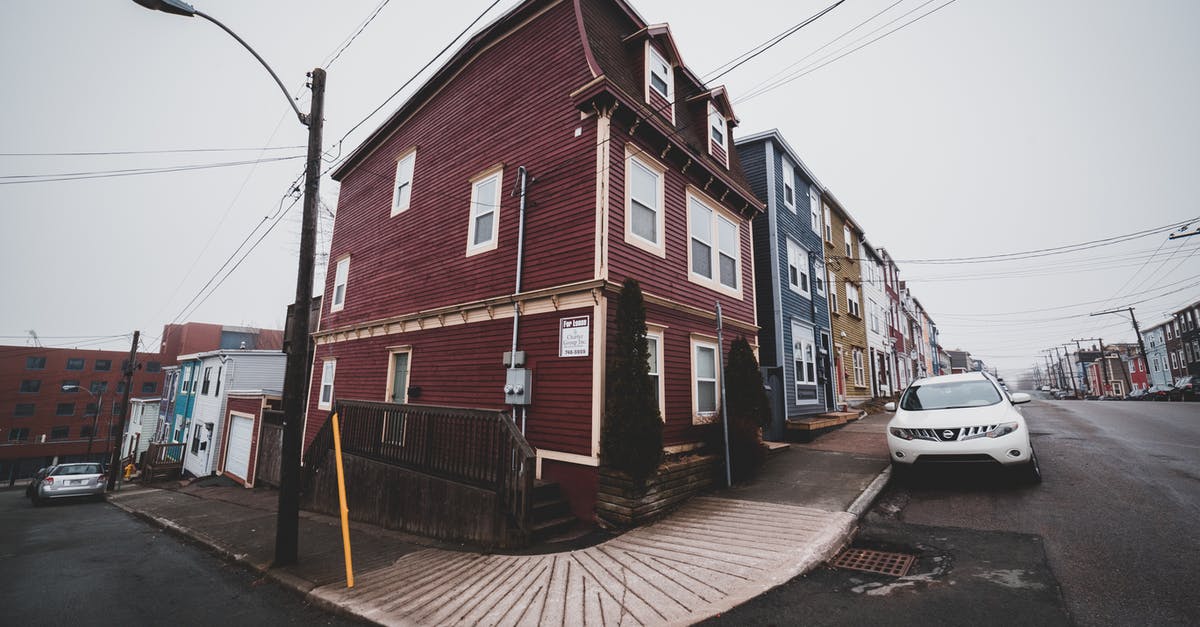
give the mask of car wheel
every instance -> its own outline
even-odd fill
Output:
[[[1021,479],[1025,484],[1032,485],[1036,485],[1042,483],[1042,476],[1036,453],[1031,448],[1031,454],[1030,461],[1019,469]]]

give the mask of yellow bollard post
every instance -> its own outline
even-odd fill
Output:
[[[351,550],[349,534],[348,515],[340,439],[340,433],[338,416],[335,412],[332,417],[337,477],[345,564],[347,580],[347,588],[352,588],[354,584]]]

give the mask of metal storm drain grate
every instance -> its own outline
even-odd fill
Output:
[[[834,567],[889,575],[899,577],[906,575],[915,559],[914,555],[878,551],[867,549],[849,548],[842,552],[833,562]]]

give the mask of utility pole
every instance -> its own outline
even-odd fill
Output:
[[[281,471],[274,566],[293,564],[297,558],[299,518],[299,486],[303,420],[306,402],[311,304],[313,283],[316,222],[319,194],[323,109],[326,74],[319,66],[309,73],[312,102],[308,115],[301,112],[277,74],[251,46],[231,29],[212,16],[196,9],[183,0],[133,0],[138,4],[150,9],[177,16],[200,17],[223,29],[256,58],[280,88],[299,121],[308,128],[308,138],[302,223],[296,290],[288,332],[283,394],[284,424],[281,452]]]
[[[1118,313],[1125,310],[1129,313],[1131,322],[1137,339],[1141,361],[1144,369],[1148,369],[1148,360],[1143,339],[1134,313],[1134,309],[1131,305],[1130,307],[1120,308],[1093,313],[1089,316],[1095,316]],[[1131,379],[1126,383],[1132,388]],[[1129,377],[1128,368],[1126,370],[1127,380]]]
[[[120,461],[126,418],[129,411],[129,398],[132,385],[133,373],[137,366],[135,362],[136,353],[139,343],[140,331],[135,329],[129,354],[123,370],[124,391],[122,397],[122,403],[117,425],[119,436],[113,446],[109,471],[107,478],[107,490],[112,492],[116,489],[121,472]],[[111,437],[112,427],[110,422],[109,434]],[[100,412],[98,406],[97,417]]]
[[[306,407],[307,373],[314,266],[316,221],[319,193],[324,98],[326,74],[319,66],[310,73],[312,97],[310,112],[307,117],[308,137],[301,237],[295,297],[288,341],[283,392],[284,423],[281,450],[281,469],[274,565],[279,566],[296,563],[298,554],[300,459],[303,436],[303,417]]]
[[[1069,379],[1071,383],[1071,388],[1074,395],[1078,398],[1079,394],[1078,386],[1076,384],[1076,372],[1071,362],[1069,350],[1069,344],[1063,344],[1064,354],[1066,356],[1067,366],[1070,370],[1070,374]]]
[[[1043,356],[1046,366],[1047,380],[1054,388],[1055,382],[1053,378],[1053,372],[1052,368],[1047,351],[1049,349],[1044,349],[1040,352],[1043,352]]]

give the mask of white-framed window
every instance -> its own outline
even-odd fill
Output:
[[[415,160],[415,148],[400,157],[397,162],[391,212],[391,216],[395,216],[409,208],[411,198]]]
[[[853,349],[852,359],[853,361],[853,370],[854,384],[857,386],[865,386],[865,377],[864,358],[863,351],[857,347]]]
[[[719,364],[719,351],[716,343],[692,338],[692,379],[693,423],[698,424],[713,422],[716,417],[719,406],[719,389],[717,383],[717,375]]]
[[[826,242],[832,244],[832,232],[831,213],[827,207],[823,207],[824,223],[824,237]]]
[[[868,299],[869,321],[871,331],[877,333],[879,332],[879,308],[876,302],[872,299]]]
[[[808,253],[797,243],[788,238],[787,245],[788,279],[789,287],[795,292],[810,298],[809,260]]]
[[[1161,371],[1159,357],[1155,356],[1152,361],[1153,372],[1157,373]]]
[[[814,404],[818,401],[816,393],[812,386],[816,385],[816,346],[812,329],[794,322],[792,322],[792,355],[795,401],[796,405]]]
[[[1173,352],[1169,354],[1170,360],[1170,366],[1172,370],[1177,369],[1177,361],[1176,356]]]
[[[647,39],[646,46],[646,66],[645,70],[646,82],[646,101],[658,112],[674,123],[674,89],[673,70],[672,66],[658,50]],[[651,96],[658,98],[665,99],[669,104],[661,108],[661,103],[656,104]]]
[[[663,369],[663,348],[664,328],[647,324],[647,343],[648,351],[647,358],[650,376],[661,419],[666,421]]]
[[[719,148],[727,151],[727,138],[728,136],[726,119],[711,100],[708,105],[709,140],[710,144],[710,153],[712,148]]]
[[[736,222],[689,190],[688,195],[688,214],[690,242],[689,251],[690,280],[713,289],[734,295],[740,295],[740,228]]]
[[[318,409],[329,410],[332,405],[336,364],[336,359],[329,358],[323,360],[322,367],[322,374],[318,402]]]
[[[831,271],[828,274],[829,298],[829,303],[832,313],[839,313],[838,290],[836,277]]]
[[[821,211],[818,191],[814,185],[810,185],[808,189],[811,219],[811,228],[814,233],[820,234],[821,230]]]
[[[781,173],[784,205],[795,211],[796,207],[795,192],[795,179],[794,168],[786,157],[781,159],[782,166]]]
[[[499,216],[503,179],[503,166],[496,166],[471,179],[472,188],[470,218],[467,249],[466,253],[468,256],[482,252],[493,250],[497,247]]]
[[[626,162],[625,200],[626,214],[625,241],[665,259],[664,209],[665,168],[644,154],[636,154],[627,147]]]
[[[851,233],[848,225],[844,225],[843,228],[845,254],[848,259],[853,259]]]
[[[825,295],[825,280],[826,272],[824,264],[821,260],[813,259],[813,271],[812,275],[813,279],[813,285],[815,290],[818,295]]]
[[[348,277],[348,271],[350,260],[350,256],[345,256],[338,260],[335,267],[335,274],[332,298],[331,303],[331,312],[341,311],[344,308]]]
[[[846,286],[847,310],[848,313],[857,317],[861,317],[861,307],[859,298],[860,298],[858,286],[855,285],[847,281]]]
[[[412,346],[389,348],[388,355],[388,364],[385,402],[401,404],[408,402],[409,375],[411,371],[412,353]]]

